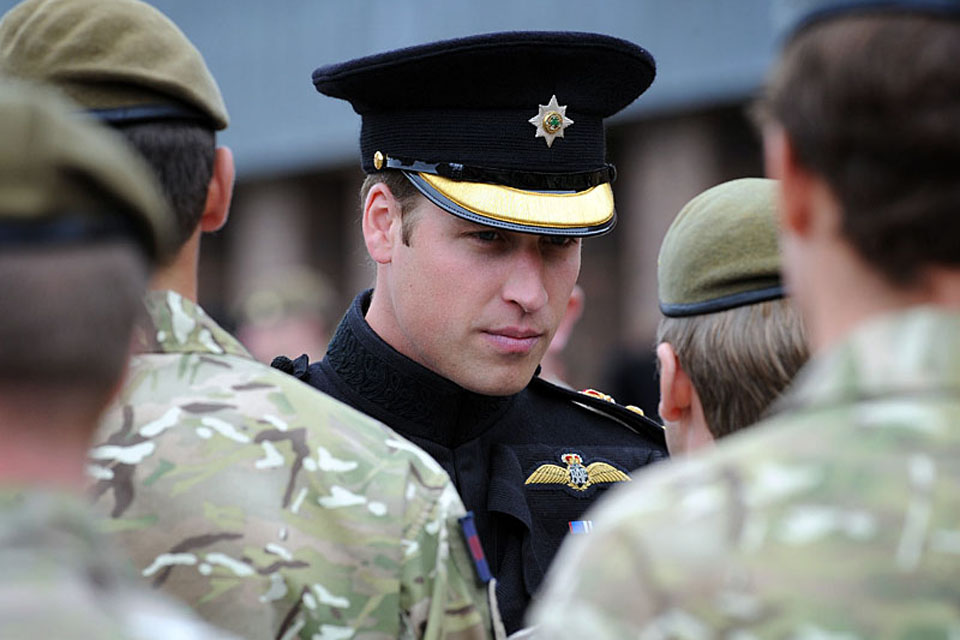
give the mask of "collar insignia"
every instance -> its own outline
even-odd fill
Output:
[[[549,149],[557,137],[563,138],[565,129],[575,122],[565,115],[567,105],[560,106],[555,95],[553,95],[547,105],[539,105],[539,113],[527,121],[537,128],[535,138],[544,138]]]
[[[582,457],[576,453],[564,453],[559,458],[568,466],[564,467],[548,463],[541,465],[527,478],[524,484],[557,484],[564,485],[577,491],[585,491],[594,484],[621,482],[628,482],[632,479],[624,472],[605,462],[597,461],[584,466]]]

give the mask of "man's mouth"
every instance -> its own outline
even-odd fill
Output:
[[[499,351],[512,354],[525,354],[531,351],[542,338],[544,334],[538,330],[516,327],[506,327],[484,331],[484,333],[488,341]]]

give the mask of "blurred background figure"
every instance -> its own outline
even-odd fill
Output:
[[[37,638],[199,639],[228,637],[200,623],[180,607],[130,581],[126,562],[102,539],[81,495],[87,450],[101,414],[118,389],[126,365],[131,334],[151,267],[169,250],[172,232],[162,195],[145,166],[118,137],[75,114],[78,108],[45,91],[4,80],[0,86],[0,359],[0,633],[5,640]]]
[[[235,313],[237,337],[259,361],[269,364],[277,354],[306,354],[312,359],[322,359],[330,338],[330,328],[334,326],[342,312],[337,306],[336,294],[326,278],[318,272],[302,268],[291,268],[255,276],[240,301]]]
[[[793,303],[784,297],[777,234],[776,182],[768,179],[748,178],[724,183],[697,196],[682,209],[664,237],[659,256],[659,305],[662,315],[657,335],[660,389],[659,413],[664,421],[670,455],[693,451],[756,422],[773,402],[779,398],[809,357],[802,321]]]
[[[554,335],[541,361],[540,377],[555,383],[570,387],[566,381],[568,368],[568,358],[564,355],[564,351],[584,310],[586,302],[586,295],[581,285],[575,285],[571,293],[566,309]]]

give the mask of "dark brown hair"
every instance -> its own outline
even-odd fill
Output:
[[[401,207],[402,229],[402,240],[406,246],[410,244],[415,218],[411,213],[416,207],[421,196],[420,192],[413,185],[399,170],[385,170],[376,173],[367,175],[360,189],[360,206],[362,210],[370,188],[379,183],[384,184],[391,192]]]
[[[68,403],[88,405],[87,409],[99,408],[111,394],[123,373],[128,354],[132,326],[142,307],[140,300],[147,281],[147,265],[137,246],[130,242],[106,241],[101,243],[72,247],[5,251],[0,257],[0,296],[4,311],[0,318],[0,394],[18,396],[29,390],[42,395],[45,403]]]
[[[166,196],[175,216],[176,228],[175,248],[179,249],[189,239],[196,229],[204,210],[213,169],[216,144],[214,131],[207,126],[189,122],[165,121],[140,123],[118,127],[121,132],[150,164]]]
[[[836,18],[806,28],[789,43],[771,79],[761,110],[784,127],[801,165],[825,178],[843,208],[843,233],[859,253],[894,284],[909,285],[926,265],[960,267],[960,21],[913,15],[887,14]]]

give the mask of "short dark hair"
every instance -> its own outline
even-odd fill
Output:
[[[784,128],[801,165],[824,178],[841,204],[843,234],[864,259],[893,283],[902,287],[911,284],[925,266],[960,266],[960,110],[960,20],[903,14],[839,17],[809,26],[789,42],[772,77],[761,110]]]
[[[117,127],[153,168],[174,213],[176,224],[175,248],[179,249],[196,230],[205,207],[210,181],[212,177],[216,144],[215,133],[209,126],[186,121],[173,120],[136,123]]]
[[[422,196],[410,180],[405,177],[401,171],[393,169],[390,169],[367,175],[360,189],[360,204],[361,210],[370,190],[376,184],[382,183],[389,189],[400,205],[402,221],[402,240],[406,245],[410,245],[414,224],[415,217],[409,214],[415,209]]]
[[[140,300],[147,283],[147,265],[139,246],[127,241],[106,241],[83,246],[4,251],[0,256],[0,296],[5,310],[0,316],[0,393],[16,398],[28,393],[42,395],[44,403],[83,404],[95,409],[103,404],[118,384],[127,360],[133,323],[143,308]]]

